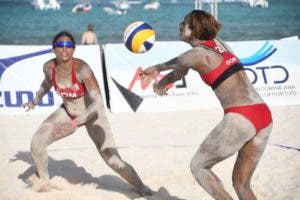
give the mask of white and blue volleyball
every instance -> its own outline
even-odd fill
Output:
[[[147,23],[142,21],[137,21],[132,23],[127,26],[124,32],[123,39],[126,48],[132,52],[137,53],[143,53],[151,49],[155,41],[155,32],[153,28]]]

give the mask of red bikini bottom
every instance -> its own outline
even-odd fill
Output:
[[[261,130],[269,125],[272,121],[272,116],[270,110],[266,104],[265,103],[262,103],[258,104],[250,105],[231,107],[224,110],[225,114],[231,112],[237,113],[242,115],[246,118],[253,124],[256,129],[257,134],[260,130]]]

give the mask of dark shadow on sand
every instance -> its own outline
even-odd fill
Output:
[[[97,189],[102,189],[122,193],[130,199],[140,198],[140,196],[135,190],[135,189],[122,179],[117,176],[109,175],[104,175],[100,177],[94,177],[89,173],[82,167],[78,167],[75,162],[69,159],[61,160],[56,160],[48,156],[49,166],[49,173],[50,179],[56,176],[64,178],[67,181],[73,184],[79,184],[83,185],[88,184],[95,184]],[[28,178],[33,175],[37,171],[32,159],[30,152],[26,151],[18,151],[9,162],[22,161],[32,165],[17,177],[20,179],[29,187],[31,184]],[[176,197],[170,195],[166,189],[162,187],[158,191],[154,193],[153,197],[144,197],[145,199],[150,200],[183,200]]]
[[[110,175],[104,175],[100,177],[94,177],[89,173],[82,167],[77,166],[75,162],[69,159],[61,160],[56,160],[48,156],[49,166],[49,173],[50,179],[56,176],[64,178],[67,181],[73,184],[79,184],[83,185],[88,184],[95,184],[97,189],[101,189],[118,192],[123,194],[127,196],[128,198],[133,199],[140,197],[130,185],[122,179],[116,176]],[[32,175],[37,171],[35,166],[31,157],[31,153],[26,151],[20,151],[15,154],[13,158],[10,159],[10,162],[18,161],[22,161],[27,163],[32,165],[17,177],[22,180],[27,186],[31,185],[29,178]]]
[[[148,197],[143,197],[147,200],[184,200],[186,199],[181,199],[175,196],[171,196],[169,192],[164,187],[160,187],[158,191],[153,193],[153,195]]]

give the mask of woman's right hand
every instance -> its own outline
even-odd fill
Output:
[[[147,68],[139,73],[141,83],[147,85],[148,85],[152,82],[151,81],[155,79],[159,73],[159,71],[158,71],[156,66],[151,67]]]
[[[26,109],[25,111],[28,112],[30,110],[34,109],[35,105],[33,102],[34,101],[30,101],[28,102],[23,104],[22,107]]]

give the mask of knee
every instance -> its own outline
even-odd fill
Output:
[[[194,158],[193,158],[191,162],[190,163],[190,169],[192,174],[196,177],[200,174],[198,173],[202,173],[200,172],[204,169],[205,165],[200,162],[200,160],[198,160]]]
[[[196,163],[192,160],[190,163],[190,170],[193,175],[196,173],[197,169],[199,169]]]

